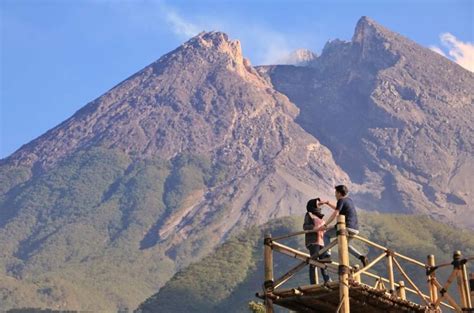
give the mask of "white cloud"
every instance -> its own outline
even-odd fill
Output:
[[[238,39],[242,42],[243,46],[248,47],[253,57],[253,61],[257,64],[275,64],[280,60],[286,57],[294,50],[300,46],[291,45],[287,35],[268,28],[260,24],[230,20],[208,16],[204,16],[194,15],[192,20],[181,15],[172,7],[161,3],[160,10],[172,32],[182,39],[187,39],[195,35],[204,30],[217,30],[226,32],[230,36]]]
[[[191,22],[186,20],[172,9],[167,7],[163,7],[164,12],[166,21],[170,26],[172,31],[177,35],[182,36],[187,38],[192,37],[198,34],[202,29],[197,25]]]
[[[274,64],[291,53],[292,49],[285,35],[267,28],[262,25],[247,22],[243,23],[235,20],[231,21],[209,16],[194,16],[192,21],[179,14],[171,7],[167,5],[161,5],[161,11],[164,15],[166,20],[172,31],[183,39],[189,38],[204,30],[217,30],[227,32],[229,35],[238,39],[246,46],[252,50],[255,61],[259,64]]]
[[[227,33],[230,37],[241,41],[245,56],[250,58],[253,64],[257,65],[268,64],[276,64],[298,48],[314,46],[315,38],[320,38],[316,33],[306,34],[298,32],[280,32],[262,22],[243,19],[238,16],[219,16],[206,14],[183,12],[176,6],[161,0],[151,0],[147,1],[125,2],[119,6],[110,6],[127,20],[128,29],[135,31],[160,32],[164,30],[173,34],[180,41],[185,41],[203,31],[222,31]]]
[[[452,60],[457,63],[461,66],[470,71],[474,72],[474,44],[470,42],[464,42],[456,38],[453,34],[449,33],[444,33],[440,35],[441,43],[447,51],[446,53],[440,48],[435,46],[431,46],[430,49]]]
[[[260,26],[253,26],[248,39],[246,40],[250,43],[251,42],[256,54],[256,58],[259,64],[275,64],[289,55],[293,50],[290,45],[287,38],[283,34],[266,29]]]

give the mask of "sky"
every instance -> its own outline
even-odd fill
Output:
[[[296,48],[307,48],[319,54],[327,41],[335,39],[350,40],[358,19],[362,16],[368,16],[384,26],[417,42],[474,71],[474,0],[384,0],[358,1],[354,0],[310,1],[255,0],[221,1],[79,0],[0,0],[0,158],[6,157],[25,144],[62,122],[82,107],[136,72],[175,48],[200,31],[220,30],[228,33],[231,39],[240,39],[245,56],[255,65],[276,63]]]

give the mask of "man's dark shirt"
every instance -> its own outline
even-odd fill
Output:
[[[358,230],[359,229],[358,225],[358,221],[356,209],[354,204],[351,198],[345,197],[346,198],[342,198],[337,201],[336,210],[338,210],[340,215],[345,215],[346,221],[346,227],[351,229]]]

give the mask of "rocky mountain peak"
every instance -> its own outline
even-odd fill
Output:
[[[233,71],[245,79],[262,86],[266,85],[265,81],[261,79],[252,66],[250,61],[243,57],[240,40],[231,40],[226,33],[218,31],[211,31],[209,32],[202,32],[197,35],[186,42],[181,47],[170,53],[188,56],[177,58],[187,62],[194,62],[200,59],[208,62],[214,65],[224,65],[229,70]],[[170,55],[166,55],[162,59],[168,60]]]
[[[98,144],[119,147],[128,153],[132,151],[136,155],[144,155],[151,156],[159,151],[162,156],[169,157],[198,142],[204,151],[208,145],[203,134],[207,131],[224,135],[224,124],[228,125],[232,120],[229,102],[215,101],[217,91],[231,94],[238,88],[256,88],[260,90],[272,88],[268,82],[261,77],[242,54],[241,46],[239,40],[230,40],[226,33],[213,31],[214,32],[202,32],[124,81],[84,107],[63,123],[21,148],[3,162],[13,161],[17,165],[29,165],[38,163],[39,169],[51,168],[57,161],[66,157],[79,149]],[[252,111],[257,110],[252,101],[242,103],[239,108]],[[211,115],[219,125],[208,123]],[[269,101],[260,101],[258,105],[270,103]],[[110,122],[115,127],[107,127]],[[290,110],[297,110],[292,105]],[[174,140],[168,140],[175,135]]]
[[[385,38],[391,32],[380,25],[372,19],[368,17],[364,16],[359,19],[356,25],[354,34],[352,40],[353,42],[357,42],[362,44],[368,40],[381,39]]]
[[[468,209],[473,200],[472,193],[468,189],[466,173],[473,168],[472,112],[474,75],[453,62],[366,17],[362,17],[357,24],[352,42],[334,40],[327,43],[320,57],[312,64],[310,69],[284,66],[273,67],[271,71],[267,71],[275,88],[289,97],[302,110],[298,118],[301,125],[331,149],[338,164],[348,172],[353,181],[364,183],[381,181],[368,189],[384,189],[373,201],[362,204],[368,208],[374,203],[379,203],[375,209],[383,207],[389,210],[427,212],[434,216],[472,226],[472,222],[468,222],[457,213]],[[333,127],[332,119],[350,127]],[[324,116],[325,120],[314,124],[314,116]]]
[[[238,40],[230,40],[227,34],[219,31],[213,31],[209,32],[202,32],[200,33],[183,44],[183,48],[188,48],[201,49],[205,51],[212,50],[227,54],[234,59],[239,60],[243,59],[240,41]]]

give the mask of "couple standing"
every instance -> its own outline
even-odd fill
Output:
[[[330,262],[331,252],[330,250],[320,256],[318,256],[320,250],[324,248],[325,243],[329,244],[332,238],[337,236],[336,226],[328,226],[339,214],[344,215],[346,220],[346,227],[349,235],[354,235],[359,233],[357,213],[352,199],[348,197],[348,188],[344,185],[339,185],[335,187],[335,195],[337,202],[335,205],[328,201],[320,200],[319,198],[309,200],[307,204],[307,212],[305,216],[303,230],[314,230],[315,232],[305,233],[305,244],[309,251],[312,258],[324,262]],[[367,265],[368,261],[367,257],[356,250],[353,246],[349,244],[349,252],[361,261],[364,267]],[[326,221],[322,220],[324,216],[321,212],[322,205],[326,205],[335,210]],[[316,284],[315,273],[316,267],[310,264],[310,284]],[[321,268],[321,273],[326,284],[330,279],[326,269]]]

